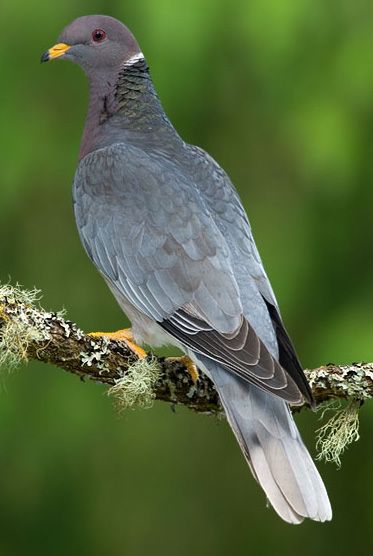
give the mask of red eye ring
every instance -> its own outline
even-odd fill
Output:
[[[106,32],[102,29],[95,29],[92,33],[92,38],[94,42],[101,42],[106,39]]]

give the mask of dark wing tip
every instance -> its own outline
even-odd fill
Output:
[[[278,343],[279,351],[279,362],[284,369],[297,385],[303,396],[305,401],[309,404],[310,408],[314,410],[316,407],[316,402],[311,390],[310,386],[304,373],[303,369],[291,340],[286,330],[276,307],[269,302],[263,297],[273,324]]]
[[[276,396],[293,405],[303,405],[305,399],[311,406],[314,402],[313,397],[305,378],[301,380],[302,369],[296,374],[291,372],[272,356],[262,341],[258,337],[248,321],[244,318],[242,326],[246,325],[245,339],[241,337],[239,329],[235,336],[220,334],[204,321],[196,317],[183,309],[179,309],[170,318],[158,323],[162,328],[196,353],[216,362],[223,368],[239,377]],[[242,346],[241,349],[237,349],[237,345]]]

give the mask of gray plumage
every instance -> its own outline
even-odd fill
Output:
[[[133,36],[120,22],[105,16],[88,16],[76,20],[62,32],[59,42],[69,46],[64,56],[82,65],[89,77],[91,94],[80,159],[74,182],[74,208],[78,228],[84,247],[131,321],[135,340],[153,345],[174,344],[184,350],[214,381],[231,426],[254,475],[263,488],[273,507],[286,522],[299,523],[305,517],[321,521],[331,519],[331,509],[323,483],[298,433],[287,403],[300,404],[305,399],[312,404],[312,396],[291,342],[282,323],[276,300],[255,245],[248,220],[236,191],[227,175],[210,156],[201,149],[187,144],[181,139],[165,115],[151,82],[147,65]],[[103,30],[104,39],[96,41]]]

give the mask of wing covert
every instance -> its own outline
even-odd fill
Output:
[[[268,349],[250,323],[242,305],[242,293],[236,279],[237,269],[233,267],[235,252],[230,243],[230,234],[225,235],[201,197],[189,174],[181,172],[172,160],[161,161],[138,149],[118,144],[92,153],[83,159],[76,175],[74,195],[76,220],[82,241],[89,255],[104,277],[132,304],[143,314],[156,321],[172,336],[187,347],[220,363],[224,368],[257,385],[276,394],[292,403],[300,403],[303,398],[296,380],[285,371]]]

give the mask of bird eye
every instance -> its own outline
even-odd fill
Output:
[[[92,37],[93,41],[98,42],[102,42],[106,37],[106,33],[104,30],[100,29],[95,29],[92,33]]]

